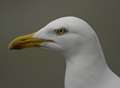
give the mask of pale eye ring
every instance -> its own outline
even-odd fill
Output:
[[[62,35],[68,32],[68,30],[64,28],[59,28],[61,29],[56,29],[55,32],[57,35]]]

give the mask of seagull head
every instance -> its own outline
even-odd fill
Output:
[[[89,41],[93,38],[95,34],[90,25],[86,22],[81,19],[76,17],[69,16],[67,17],[62,17],[55,20],[47,24],[47,25],[36,32],[29,34],[17,37],[11,41],[10,45],[9,43],[9,48],[12,49],[20,49],[34,47],[43,47],[55,50],[62,51],[66,51],[64,52],[70,51],[74,49],[78,49],[76,48],[79,47],[83,45]]]

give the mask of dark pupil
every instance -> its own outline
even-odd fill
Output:
[[[56,33],[59,33],[57,34],[62,33],[66,33],[67,31],[68,30],[61,28],[63,29],[56,30]]]
[[[64,33],[64,29],[60,29],[59,32]]]

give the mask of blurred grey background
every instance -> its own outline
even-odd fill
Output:
[[[48,50],[37,48],[27,49],[19,51],[12,51],[8,50],[8,44],[14,37],[25,34],[37,31],[39,29],[44,26],[49,22],[59,17],[66,16],[75,16],[80,17],[87,21],[94,28],[98,35],[100,39],[104,52],[107,61],[112,70],[117,74],[120,75],[120,16],[120,0],[0,0],[0,88],[63,88],[64,86],[64,73],[65,65],[63,56],[62,56],[55,52]]]

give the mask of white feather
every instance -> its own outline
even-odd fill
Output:
[[[56,42],[53,44],[49,43],[45,44],[43,44],[43,46],[52,48],[60,50],[63,55],[65,56],[66,62],[65,84],[65,88],[120,88],[120,79],[111,71],[106,63],[101,46],[99,42],[98,38],[96,34],[93,30],[91,26],[86,22],[79,18],[75,17],[62,17],[51,22],[40,30],[34,35],[34,37],[54,40]],[[59,36],[54,33],[54,30],[57,29],[63,28],[63,27],[67,29],[68,31],[68,33]]]

